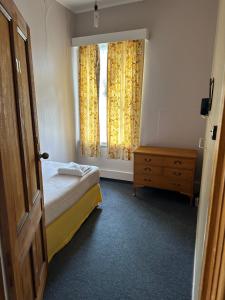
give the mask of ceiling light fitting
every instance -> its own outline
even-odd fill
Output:
[[[97,28],[99,27],[99,22],[100,16],[97,2],[96,0],[94,7],[94,27]]]

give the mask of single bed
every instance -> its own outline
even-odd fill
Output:
[[[101,203],[102,199],[99,181],[99,169],[92,165],[89,172],[82,177],[65,175],[58,175],[58,168],[63,167],[63,163],[48,161],[44,161],[42,165],[43,182],[46,229],[48,256],[49,262],[56,252],[57,252],[67,244],[81,225],[93,210],[97,206]]]

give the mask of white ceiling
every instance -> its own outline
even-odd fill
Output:
[[[79,13],[93,10],[95,2],[95,0],[56,0],[60,3],[69,9],[76,13]],[[99,6],[100,9],[103,8],[116,6],[131,3],[145,1],[143,0],[98,0],[97,2]]]

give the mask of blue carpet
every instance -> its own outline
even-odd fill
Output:
[[[59,253],[55,256],[49,266],[49,271],[44,300],[51,300],[123,300],[148,300],[191,300],[191,293],[196,221],[196,209],[190,207],[186,197],[176,193],[153,189],[139,189],[137,198],[132,196],[132,187],[130,183],[106,180],[101,180],[104,201],[101,208],[94,211],[80,229],[69,244]]]

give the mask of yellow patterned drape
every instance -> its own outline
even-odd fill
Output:
[[[99,156],[100,150],[100,140],[99,117],[99,101],[98,97],[99,67],[99,49],[98,45],[90,45],[86,46],[79,47],[79,95],[80,117],[80,138],[81,154],[85,156],[94,157]]]
[[[118,158],[127,160],[131,159],[133,150],[140,144],[140,123],[141,111],[142,89],[143,74],[144,52],[144,40],[135,40],[133,41],[126,41],[113,43],[109,43],[108,48],[108,90],[107,102],[108,106],[107,110],[108,142],[108,152],[109,158]]]

